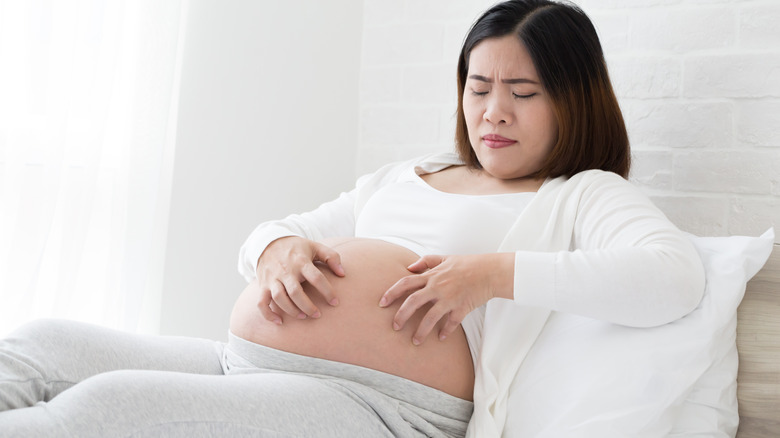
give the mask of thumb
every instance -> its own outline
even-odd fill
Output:
[[[443,256],[435,255],[425,255],[412,264],[407,267],[408,270],[415,273],[421,273],[429,269],[431,269],[437,266],[443,262],[444,258]]]

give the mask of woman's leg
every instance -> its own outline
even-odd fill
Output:
[[[0,428],[3,437],[45,436],[50,437],[175,437],[189,438],[222,436],[239,437],[251,436],[274,437],[350,437],[354,436],[393,437],[392,433],[370,406],[335,382],[306,375],[268,372],[227,376],[214,376],[152,371],[115,371],[94,376],[65,391],[48,403],[41,403],[29,408],[0,412]],[[417,436],[414,430],[409,430],[403,436]]]
[[[202,374],[223,374],[220,362],[222,344],[214,341],[179,337],[160,337],[136,335],[82,323],[60,320],[40,320],[25,325],[0,342],[0,411],[29,407],[38,402],[49,401],[66,389],[92,376],[102,373],[123,369],[175,371]]]
[[[325,375],[314,375],[247,367],[236,361],[230,375],[222,375],[221,354],[227,352],[220,343],[192,339],[135,336],[87,325],[60,321],[42,321],[24,327],[0,344],[0,399],[12,400],[7,405],[31,406],[0,412],[0,429],[3,437],[45,436],[50,437],[158,436],[163,437],[262,436],[266,437],[417,436],[450,436],[431,423],[450,423],[439,413],[422,411],[395,397],[384,395],[361,383]],[[231,362],[225,358],[223,364],[227,368]],[[451,421],[465,424],[464,419]],[[393,391],[404,393],[400,387]]]

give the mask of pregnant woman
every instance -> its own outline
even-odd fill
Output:
[[[259,225],[241,248],[239,270],[250,282],[235,304],[227,344],[199,339],[137,336],[71,322],[39,321],[23,327],[0,343],[0,433],[4,436],[128,436],[409,437],[500,437],[516,372],[542,330],[549,312],[563,312],[636,327],[659,325],[679,319],[695,308],[703,293],[703,268],[693,245],[644,195],[626,181],[630,158],[627,132],[612,89],[597,34],[587,16],[574,5],[541,0],[512,0],[497,4],[480,17],[468,33],[459,56],[456,151],[389,165],[359,179],[354,189],[310,212]]]

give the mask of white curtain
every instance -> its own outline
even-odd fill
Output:
[[[178,100],[180,60],[183,48],[187,0],[0,0],[0,336],[27,320],[44,317],[69,318],[132,331],[154,332],[158,324]]]

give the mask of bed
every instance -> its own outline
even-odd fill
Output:
[[[737,438],[780,438],[780,245],[775,244],[770,258],[758,274],[748,283],[744,298],[738,309],[737,346],[739,352],[738,393],[740,423]]]

